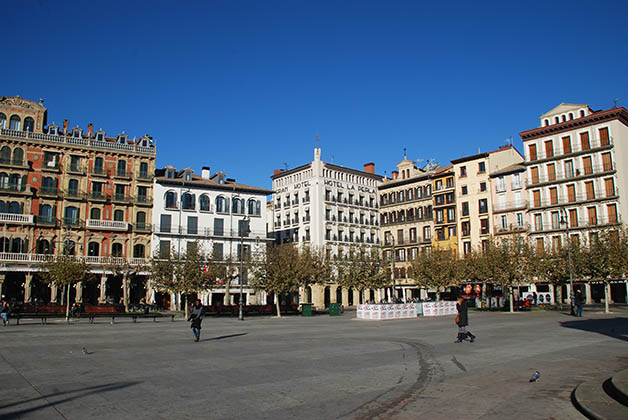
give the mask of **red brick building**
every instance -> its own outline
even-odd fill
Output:
[[[39,271],[46,254],[67,253],[85,258],[94,273],[94,280],[81,285],[71,292],[71,299],[88,303],[121,302],[123,292],[121,275],[113,275],[110,269],[111,256],[139,267],[150,254],[153,177],[155,162],[155,148],[149,135],[131,139],[124,132],[113,137],[89,124],[86,133],[78,126],[71,128],[68,119],[61,126],[47,123],[47,111],[43,104],[16,97],[0,97],[0,287],[5,298],[19,302],[40,301],[59,301],[62,297],[56,286],[49,287],[40,281]],[[138,300],[145,295],[145,273],[139,270],[130,277],[129,301]]]

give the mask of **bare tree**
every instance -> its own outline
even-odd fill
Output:
[[[77,283],[89,280],[90,276],[90,270],[84,259],[69,255],[50,255],[41,267],[42,271],[42,279],[49,284],[63,285],[66,295],[66,320],[69,320],[70,296],[70,288]]]

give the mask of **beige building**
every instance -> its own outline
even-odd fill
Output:
[[[493,199],[490,174],[524,161],[522,157],[513,146],[506,146],[494,151],[461,158],[452,161],[453,167],[456,177],[456,195],[458,196],[457,205],[458,248],[460,255],[470,254],[472,250],[485,245],[495,232],[495,228],[492,224],[494,203]],[[506,205],[506,202],[499,201],[502,206]],[[500,200],[502,196],[500,192]]]
[[[383,254],[384,260],[391,261],[395,283],[395,296],[403,299],[418,298],[420,291],[416,285],[416,281],[409,276],[408,269],[411,261],[419,252],[423,252],[431,248],[431,241],[433,234],[432,193],[432,175],[436,165],[429,165],[424,168],[418,168],[414,162],[405,158],[397,166],[398,170],[392,172],[392,179],[385,179],[379,188],[380,206],[380,213]]]
[[[523,163],[516,163],[505,168],[495,171],[490,174],[490,186],[492,198],[492,223],[495,237],[512,234],[527,234],[529,227],[529,221],[527,209],[528,205],[525,189],[525,178],[526,170]]]
[[[622,107],[594,112],[588,105],[562,103],[540,117],[540,126],[520,133],[524,144],[530,219],[531,226],[530,237],[539,249],[560,246],[567,234],[573,239],[587,241],[602,228],[617,226],[628,217],[628,167],[628,111]],[[624,301],[626,293],[625,284],[619,282],[612,285],[611,292],[614,301]],[[598,300],[603,294],[602,285],[591,287],[587,283],[585,293],[588,299]],[[570,296],[568,291],[562,296]]]

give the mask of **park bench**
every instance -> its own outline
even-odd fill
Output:
[[[115,323],[115,318],[130,318],[134,324],[136,323],[138,318],[152,318],[153,322],[157,322],[157,318],[165,318],[170,317],[172,322],[174,320],[175,314],[170,314],[152,313],[147,314],[113,313],[108,313],[104,312],[102,313],[82,313],[76,318],[87,318],[89,323],[93,324],[95,318],[111,318],[111,323]],[[20,325],[20,319],[29,319],[31,318],[40,319],[42,325],[46,325],[49,318],[65,318],[65,313],[21,313],[19,314],[13,314],[11,318],[16,320],[16,324]]]

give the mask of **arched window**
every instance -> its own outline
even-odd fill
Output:
[[[6,204],[5,202],[0,200],[0,213],[6,213]]]
[[[113,243],[111,247],[111,256],[116,257],[122,257],[122,251],[123,249],[122,244],[118,243]]]
[[[574,119],[574,114],[570,112],[569,115],[569,119],[572,120]]]
[[[12,189],[18,190],[21,185],[21,179],[22,179],[21,175],[17,174],[12,174],[10,178],[10,184]]]
[[[72,226],[77,225],[78,225],[79,214],[79,210],[78,208],[73,206],[70,206],[65,208],[64,220],[64,224]]]
[[[203,211],[210,211],[210,200],[208,195],[204,194],[202,194],[199,198],[200,210]]]
[[[74,179],[70,179],[68,183],[68,192],[72,197],[72,195],[76,196],[78,194],[78,190],[79,184],[78,180]]]
[[[221,213],[228,213],[229,211],[228,205],[228,201],[222,196],[218,196],[216,199],[216,212]]]
[[[166,204],[166,208],[177,208],[177,197],[176,193],[172,191],[167,191],[166,194],[165,198]]]
[[[6,123],[7,119],[5,114],[4,113],[0,113],[0,129],[5,129],[6,127]]]
[[[425,195],[427,196],[431,195],[431,185],[427,185],[425,188]]]
[[[43,177],[42,180],[42,190],[45,191],[50,191],[56,188],[56,181],[54,178],[50,177]]]
[[[94,161],[94,173],[99,174],[103,174],[104,172],[104,162],[102,157],[96,157]]]
[[[23,149],[19,148],[15,148],[13,152],[13,157],[12,161],[13,165],[21,165],[23,164],[24,154]]]
[[[136,228],[139,229],[145,229],[146,225],[146,213],[144,212],[138,212],[136,215]]]
[[[585,117],[585,112],[584,110],[580,110],[580,117]]]
[[[99,256],[100,244],[97,242],[89,242],[88,247],[88,256]]]
[[[555,123],[559,123],[560,121],[559,117],[557,115],[555,118]]]
[[[21,120],[18,115],[13,115],[12,117],[11,115],[9,129],[19,131],[21,126]]]
[[[22,207],[20,204],[20,203],[13,201],[12,203],[11,201],[8,207],[8,213],[13,214],[21,214],[22,212]]]
[[[29,117],[26,117],[24,121],[24,125],[23,130],[26,131],[33,132],[34,128],[34,122],[33,118]]]
[[[544,121],[544,125],[547,126],[549,125],[549,119],[545,119]]]
[[[239,199],[237,198],[233,198],[232,201],[232,210],[234,214],[243,214],[244,212],[243,203],[244,205],[244,200]]]
[[[51,254],[51,249],[49,241],[45,239],[39,239],[36,244],[36,253],[39,254]]]
[[[91,208],[90,213],[90,219],[96,220],[100,220],[101,214],[101,210],[98,208]]]
[[[407,196],[408,200],[412,200],[413,198],[413,189],[409,189],[407,192]]]
[[[11,242],[11,251],[9,252],[18,253],[27,252],[27,250],[25,246],[25,241],[24,241],[20,238],[14,238]]]
[[[145,246],[142,244],[135,244],[133,248],[133,258],[145,258]]]
[[[63,254],[66,255],[75,255],[75,251],[76,245],[74,241],[70,240],[65,240],[63,246]]]
[[[11,150],[9,146],[3,146],[0,150],[0,162],[3,163],[7,164],[11,162]]]
[[[9,183],[10,179],[9,175],[6,173],[2,172],[1,174],[0,172],[0,188],[5,188],[5,189],[9,187]]]
[[[251,215],[260,215],[260,202],[256,200],[252,199],[251,198],[248,202],[248,214]]]
[[[124,214],[123,210],[115,210],[114,213],[114,221],[124,221]]]
[[[182,199],[182,208],[185,209],[190,210],[194,210],[195,208],[195,195],[187,192],[183,194]]]
[[[124,160],[118,160],[117,167],[117,175],[120,176],[126,176],[126,161]]]
[[[567,119],[566,120],[566,115],[562,115],[562,120],[564,123]]]
[[[54,219],[53,207],[47,204],[43,205],[41,205],[39,211],[39,216],[37,217],[38,221],[45,223],[52,223]]]

